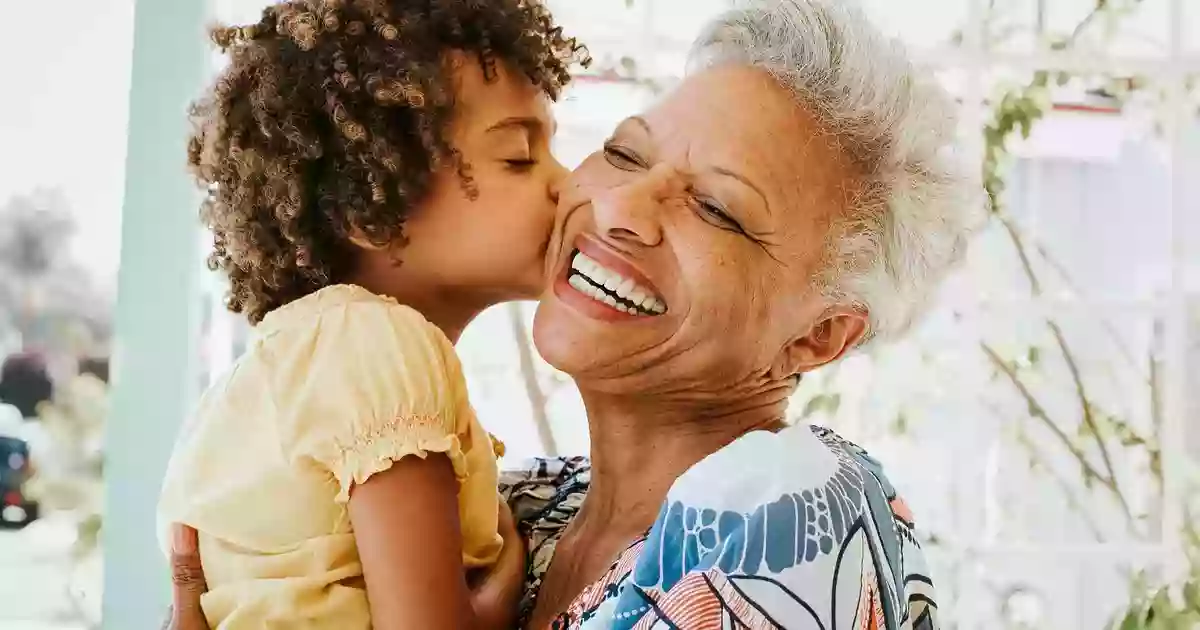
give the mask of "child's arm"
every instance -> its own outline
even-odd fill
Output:
[[[427,458],[405,457],[385,471],[375,474],[351,492],[349,509],[364,573],[374,630],[408,629],[449,630],[495,628],[490,623],[504,623],[508,620],[484,619],[494,614],[478,615],[472,605],[462,561],[462,540],[457,501],[458,485],[449,460],[443,455],[431,453]],[[500,603],[515,608],[518,589],[503,589],[513,601]],[[518,586],[521,578],[519,571],[515,576]]]
[[[280,335],[274,375],[277,426],[285,459],[327,471],[337,484],[336,502],[347,504],[362,567],[375,630],[407,629],[450,630],[485,628],[471,606],[463,562],[463,538],[459,516],[459,489],[471,473],[461,440],[471,429],[462,370],[450,341],[416,311],[367,294],[338,307],[329,306],[291,339]]]
[[[508,508],[501,504],[500,529],[505,541],[505,546],[497,563],[472,590],[471,597],[479,622],[490,628],[509,628],[515,625],[516,610],[515,603],[520,598],[525,566],[525,548]],[[171,526],[173,539],[171,555],[173,605],[163,630],[210,630],[202,609],[201,598],[206,589],[204,574],[200,557],[197,532],[188,526],[176,524]]]

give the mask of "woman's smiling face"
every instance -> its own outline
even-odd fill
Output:
[[[766,73],[748,67],[722,66],[692,76],[649,112],[622,122],[602,150],[590,155],[563,185],[551,252],[552,286],[538,309],[533,333],[540,353],[553,365],[573,376],[582,387],[693,397],[741,388],[758,389],[837,358],[862,336],[866,314],[825,301],[811,283],[825,261],[827,234],[855,192],[854,166],[832,136]]]

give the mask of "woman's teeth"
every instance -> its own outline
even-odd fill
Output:
[[[591,259],[578,251],[572,260],[568,278],[569,284],[578,291],[617,310],[628,314],[654,316],[666,312],[666,304],[648,289]]]

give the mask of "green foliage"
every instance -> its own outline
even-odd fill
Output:
[[[1138,585],[1144,590],[1135,596],[1130,603],[1129,608],[1110,624],[1109,630],[1194,630],[1200,626],[1200,575],[1194,568],[1192,575],[1178,585],[1152,587],[1144,585]]]
[[[1008,143],[1017,132],[1024,138],[1028,138],[1035,123],[1045,116],[1051,103],[1049,84],[1050,73],[1039,70],[1028,85],[1015,88],[1004,93],[993,107],[992,120],[984,127],[983,185],[988,197],[990,210],[994,213],[1002,213],[1002,197],[1005,187],[1004,175],[1009,156]]]

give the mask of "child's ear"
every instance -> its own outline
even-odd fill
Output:
[[[353,226],[350,231],[349,239],[352,244],[366,251],[382,251],[387,249],[387,247],[374,244],[370,240],[360,228]]]

